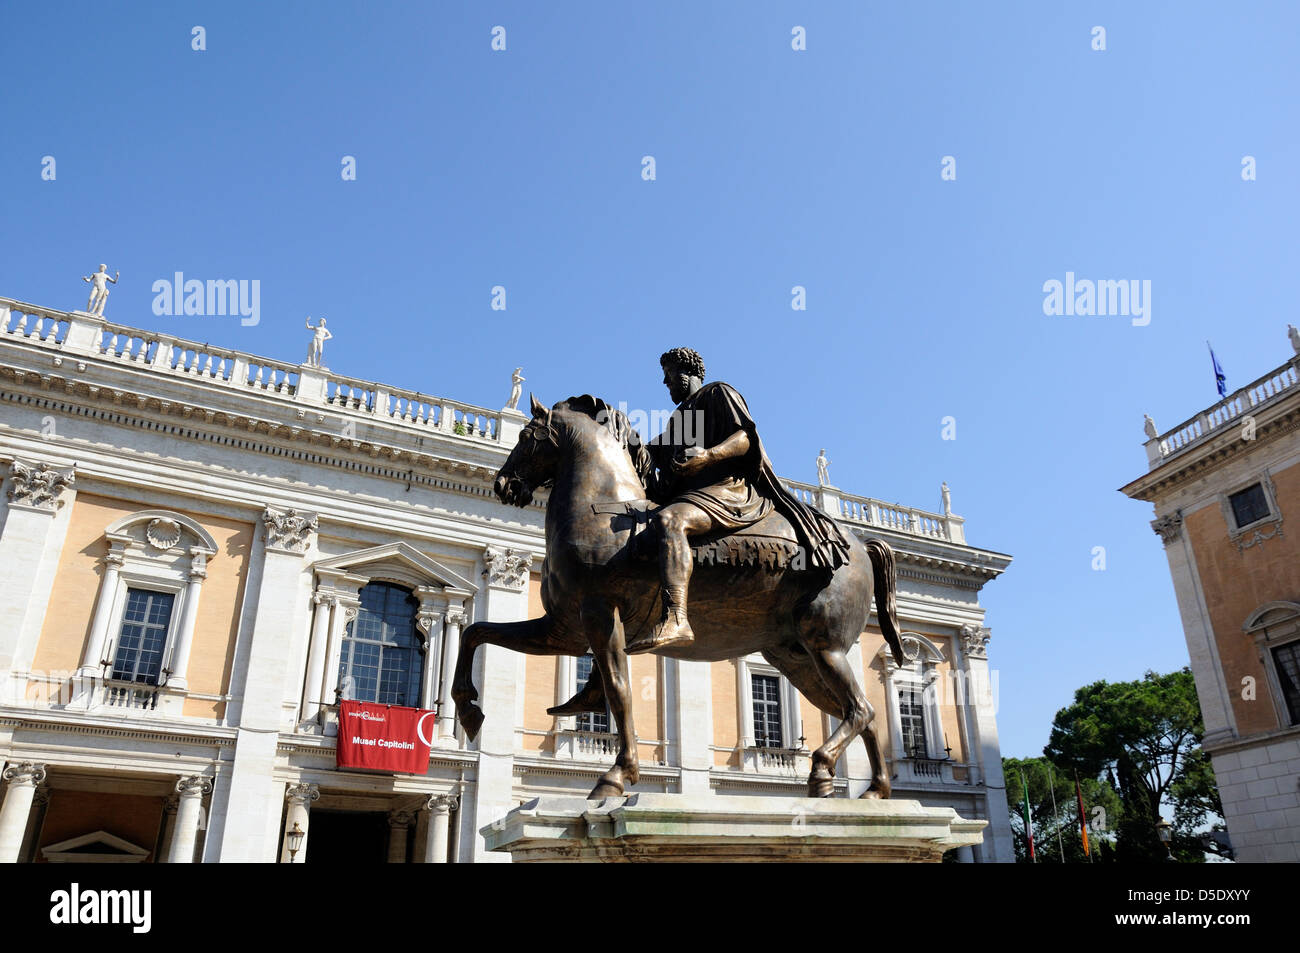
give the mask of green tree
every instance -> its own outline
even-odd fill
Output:
[[[1196,829],[1222,816],[1210,761],[1200,749],[1203,725],[1193,677],[1187,668],[1163,676],[1149,670],[1140,681],[1112,683],[1100,681],[1076,690],[1073,704],[1057,713],[1044,755],[1056,764],[1076,766],[1082,776],[1105,777],[1119,793],[1121,808],[1117,824],[1116,858],[1121,861],[1153,862],[1166,859],[1166,852],[1155,831],[1164,805],[1172,809],[1174,820],[1173,856],[1183,862],[1204,861],[1204,849]]]
[[[1039,863],[1090,862],[1083,851],[1073,775],[1044,757],[1023,759],[1003,758],[1003,767],[1017,862],[1030,863],[1023,819],[1024,785],[1028,788],[1036,855]],[[1081,775],[1079,781],[1084,800],[1092,862],[1107,862],[1114,859],[1115,835],[1113,825],[1120,815],[1119,795],[1113,786],[1092,776],[1085,777]]]

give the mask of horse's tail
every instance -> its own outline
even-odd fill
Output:
[[[896,614],[896,570],[894,553],[888,543],[876,538],[870,538],[865,543],[872,565],[877,615],[882,633],[891,650],[895,661],[900,667],[906,664],[900,637],[900,631]]]

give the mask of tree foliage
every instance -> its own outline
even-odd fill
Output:
[[[1167,857],[1156,830],[1163,806],[1172,809],[1175,836],[1171,846],[1175,858],[1184,862],[1204,860],[1204,849],[1195,831],[1223,814],[1209,759],[1200,748],[1203,726],[1193,676],[1188,668],[1163,675],[1148,671],[1140,681],[1111,683],[1100,681],[1076,690],[1073,705],[1058,711],[1044,756],[1056,765],[1077,768],[1081,776],[1105,780],[1120,800],[1116,823],[1116,859],[1122,861],[1160,861]]]
[[[1038,863],[1075,862],[1107,862],[1114,860],[1115,834],[1111,824],[1120,816],[1120,801],[1117,791],[1106,782],[1090,776],[1079,778],[1087,823],[1091,858],[1084,854],[1073,775],[1042,757],[1022,759],[1005,758],[1003,764],[1014,845],[1018,862],[1030,862],[1023,820],[1024,790],[1028,788],[1036,855]]]

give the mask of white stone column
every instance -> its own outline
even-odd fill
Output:
[[[424,640],[424,648],[420,698],[417,706],[426,709],[436,709],[439,698],[439,680],[441,664],[442,642],[440,623],[443,615],[440,603],[443,597],[440,589],[422,586],[415,591],[420,602],[416,620],[418,629]]]
[[[390,830],[387,863],[406,863],[408,837],[409,831],[414,821],[414,817],[410,812],[402,811],[393,811],[388,816],[388,822]]]
[[[8,765],[3,772],[3,778],[9,785],[0,808],[0,863],[14,863],[18,861],[37,787],[46,779],[46,765],[30,762],[20,762]]]
[[[342,696],[343,685],[339,683],[338,676],[341,662],[342,644],[347,632],[347,626],[358,617],[360,605],[359,599],[335,596],[330,628],[329,645],[322,692],[322,706],[335,705]]]
[[[300,723],[318,722],[324,700],[322,695],[329,647],[329,628],[333,600],[318,588],[313,597],[313,618],[308,655],[307,668],[304,685]]]
[[[102,674],[110,627],[113,620],[113,605],[119,589],[120,572],[128,542],[110,541],[110,552],[103,557],[104,571],[96,605],[93,625],[83,658],[79,676],[85,678],[96,678]]]
[[[242,684],[232,685],[232,694],[240,695],[235,752],[221,831],[221,862],[273,862],[277,855],[284,783],[275,779],[276,751],[287,703],[296,704],[299,697],[297,678],[290,683],[288,670],[293,631],[310,592],[304,570],[304,556],[313,546],[317,518],[291,510],[283,513],[268,508],[263,516],[265,535],[259,535],[253,561],[260,573],[256,581],[257,600]]]
[[[517,678],[517,654],[500,646],[486,645],[478,650],[480,703],[485,719],[478,740],[479,757],[477,782],[473,794],[474,827],[480,829],[494,822],[516,806],[513,796],[517,693],[523,689]],[[497,622],[521,621],[528,618],[528,599],[527,584],[532,555],[488,546],[484,552],[482,577],[486,584],[480,604],[486,620]],[[475,862],[502,862],[509,858],[487,851],[482,834],[476,834],[472,854]]]
[[[179,799],[177,813],[168,854],[167,863],[193,863],[203,796],[212,790],[212,783],[202,776],[188,776],[178,780],[175,786]]]
[[[881,655],[885,676],[885,689],[886,693],[884,718],[886,718],[890,745],[888,756],[895,769],[899,762],[907,757],[907,753],[904,749],[901,728],[898,688],[895,678],[898,667],[890,652],[886,651]]]
[[[966,667],[968,703],[972,705],[973,745],[978,754],[984,785],[988,821],[982,853],[986,861],[1011,863],[1015,861],[995,713],[995,694],[990,679],[987,657],[987,644],[990,638],[990,629],[966,623],[960,630]]]
[[[318,785],[309,783],[298,783],[288,787],[286,791],[287,806],[280,856],[280,863],[305,863],[310,823],[310,805],[320,797]],[[296,826],[303,834],[301,844],[295,855],[290,849],[289,834]]]
[[[198,614],[199,601],[203,583],[206,578],[207,551],[199,547],[192,547],[190,551],[191,563],[179,627],[170,663],[170,674],[167,680],[167,687],[184,692],[188,687],[187,672]]]
[[[11,674],[16,683],[8,687],[20,699],[25,693],[26,675],[34,653],[68,521],[66,503],[73,498],[74,469],[61,470],[43,463],[28,464],[16,459],[9,468],[9,501],[0,539],[0,566],[4,567],[4,585],[0,587],[0,677],[8,684]]]
[[[457,804],[457,798],[453,795],[438,794],[429,796],[425,809],[430,814],[423,863],[448,863],[448,844],[450,824],[450,816]]]
[[[462,625],[465,620],[465,611],[458,602],[448,607],[444,617],[443,630],[443,653],[438,700],[438,747],[457,747],[455,712],[451,694],[456,666]]]
[[[1235,717],[1215,633],[1212,628],[1191,543],[1182,531],[1183,515],[1181,510],[1157,519],[1151,523],[1153,529],[1162,539],[1169,566],[1205,729],[1202,745],[1211,745],[1237,737]],[[1243,637],[1238,630],[1235,637]]]
[[[711,747],[714,741],[713,732],[711,668],[708,662],[672,660],[676,670],[676,725],[680,756],[681,794],[706,794],[710,793],[709,776],[714,765]]]

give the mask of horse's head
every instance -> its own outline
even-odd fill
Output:
[[[550,484],[554,479],[560,456],[560,443],[559,434],[552,419],[552,411],[530,394],[532,418],[521,432],[517,443],[498,473],[494,485],[495,492],[504,503],[520,507],[528,506],[535,490]]]

